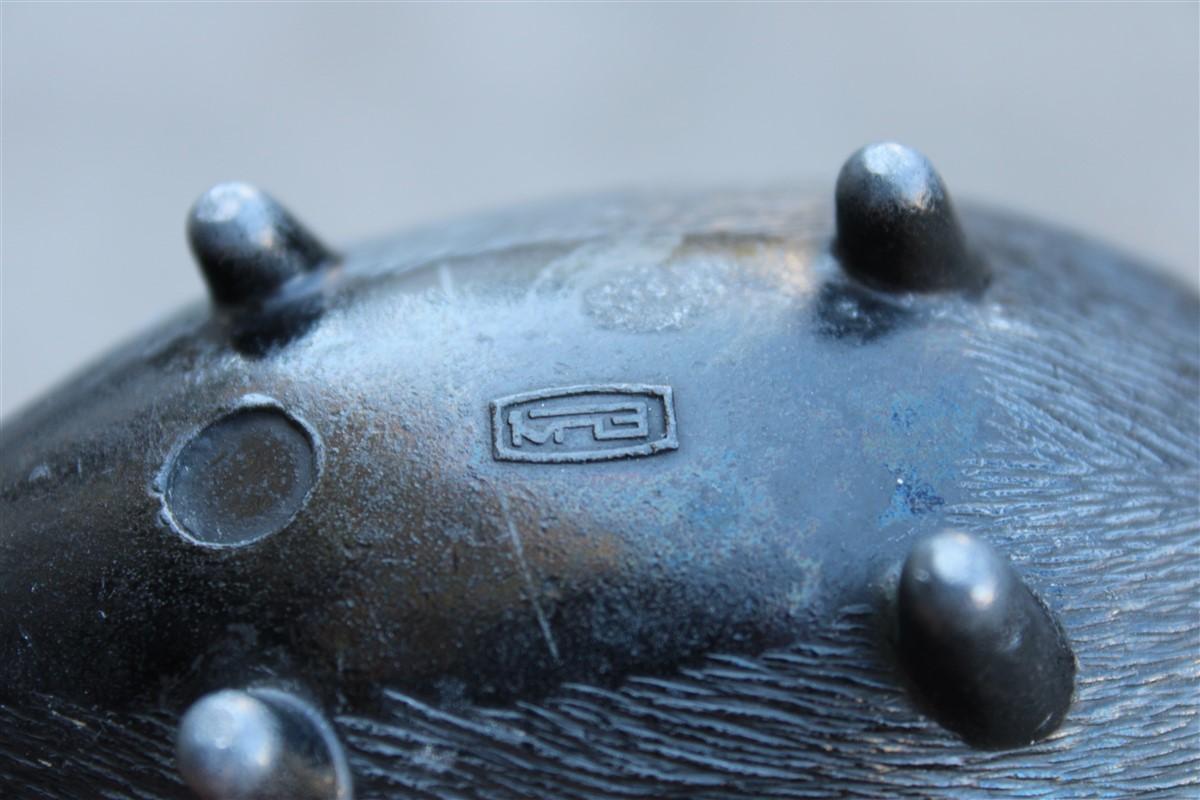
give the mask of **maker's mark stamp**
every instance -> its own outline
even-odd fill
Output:
[[[574,463],[643,456],[676,449],[678,445],[671,387],[635,384],[599,384],[541,390],[499,398],[491,403],[493,449],[496,460],[550,463]]]

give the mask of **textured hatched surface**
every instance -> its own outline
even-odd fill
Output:
[[[174,721],[170,714],[136,715],[115,715],[72,706],[50,698],[38,698],[22,711],[0,703],[0,796],[21,800],[41,798],[102,798],[106,800],[147,799],[187,796],[175,772],[173,743]]]

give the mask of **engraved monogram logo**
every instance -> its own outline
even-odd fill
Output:
[[[602,384],[577,386],[528,392],[497,399],[491,403],[494,455],[497,460],[547,463],[575,463],[652,455],[678,448],[672,391],[668,386],[629,384]]]

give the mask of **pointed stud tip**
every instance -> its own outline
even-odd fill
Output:
[[[177,733],[176,746],[177,764],[182,777],[195,794],[204,800],[262,800],[286,797],[295,800],[350,800],[352,793],[348,768],[341,748],[330,726],[314,708],[288,692],[270,689],[226,690],[200,697],[182,716]]]
[[[933,717],[973,745],[985,748],[1007,748],[1025,745],[1049,735],[1063,721],[1074,691],[1075,659],[1060,625],[1048,608],[1027,587],[1008,560],[979,537],[956,531],[946,531],[918,541],[909,552],[901,573],[898,596],[899,650],[905,671],[921,701]]]
[[[893,142],[870,144],[855,152],[844,164],[838,176],[835,195],[837,231],[837,251],[846,269],[861,279],[885,289],[915,291],[983,288],[987,275],[981,263],[969,252],[946,187],[928,159],[917,151]]]
[[[190,247],[201,268],[214,300],[223,305],[237,306],[256,302],[268,297],[290,280],[317,267],[329,257],[327,249],[282,206],[269,195],[246,183],[228,182],[213,186],[195,202],[188,216],[187,231]]]

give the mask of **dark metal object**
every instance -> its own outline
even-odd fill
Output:
[[[192,251],[201,268],[214,301],[224,306],[249,307],[267,300],[331,258],[329,251],[304,227],[274,199],[257,189],[242,183],[231,182],[216,185],[197,200],[188,217],[187,234]]]
[[[923,155],[893,142],[868,145],[851,156],[839,173],[836,190],[837,250],[847,269],[868,282],[887,289],[923,291],[951,289],[980,289],[986,284],[987,270],[981,260],[970,253],[945,186],[934,168]]]
[[[260,196],[194,242],[219,305],[195,308],[124,348],[3,428],[0,451],[0,785],[65,797],[138,787],[145,796],[180,796],[173,755],[178,716],[208,691],[262,686],[314,698],[345,745],[358,796],[479,797],[1065,796],[1122,798],[1146,787],[1182,792],[1198,775],[1193,554],[1199,541],[1200,421],[1197,298],[1107,249],[1016,218],[934,203],[931,217],[867,213],[834,234],[830,207],[787,191],[690,197],[611,198],[480,220],[346,251],[336,262]],[[901,567],[917,541],[953,526],[1004,551],[1062,626],[1080,661],[1076,699],[1058,732],[1031,748],[980,754],[914,713],[900,686],[912,626],[898,608]],[[1013,743],[1010,719],[933,702],[938,717],[983,745]],[[982,638],[962,661],[1011,673],[1007,650]],[[497,435],[548,456],[525,462],[497,457]],[[866,198],[845,177],[839,183],[838,224]],[[1061,648],[1033,646],[1034,666],[1061,678]],[[1016,601],[1014,618],[1037,638],[1055,626]],[[903,169],[868,189],[903,198]],[[666,435],[669,408],[675,447],[633,458]],[[991,281],[959,256],[957,228]],[[260,262],[246,230],[273,232]],[[994,687],[1019,703],[1029,696],[1018,679]],[[227,277],[220,254],[227,233],[237,279]],[[594,457],[608,447],[637,448],[616,459]],[[870,253],[898,252],[886,271]]]
[[[232,182],[217,185],[200,197],[190,211],[187,226],[188,241],[215,302],[214,320],[227,330],[230,345],[244,356],[257,357],[306,333],[324,311],[324,292],[336,265],[333,254],[273,198],[247,184]]]
[[[905,563],[898,592],[899,639],[901,659],[921,698],[937,719],[973,744],[984,747],[1016,747],[1041,739],[1058,728],[1069,707],[1074,688],[1075,662],[1064,633],[1047,608],[1026,588],[1010,564],[980,539],[964,533],[945,532],[917,542]]]

